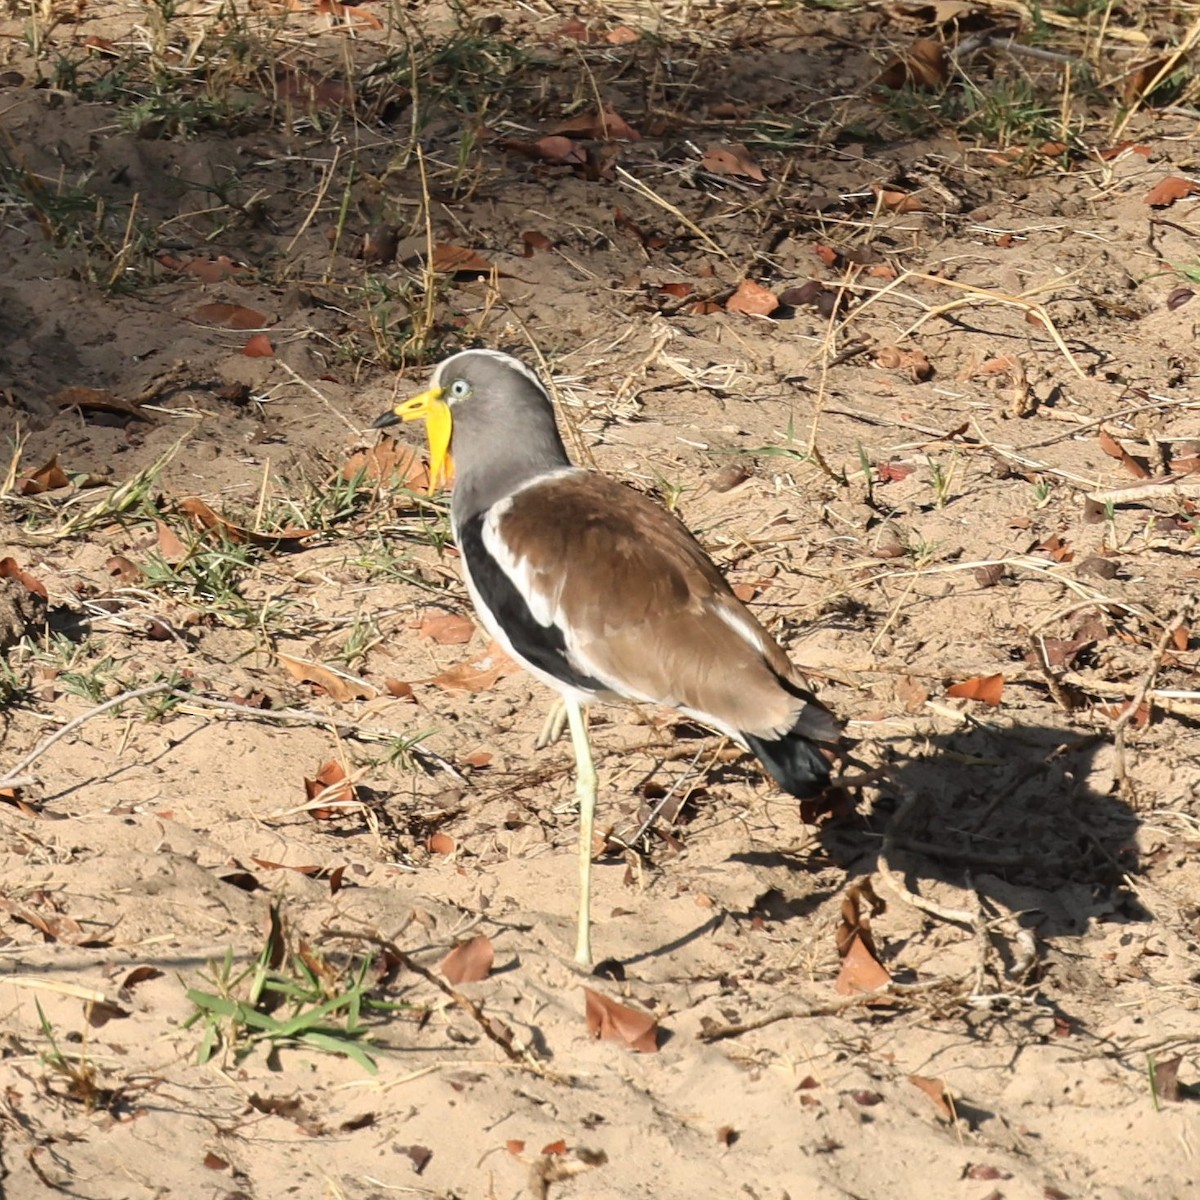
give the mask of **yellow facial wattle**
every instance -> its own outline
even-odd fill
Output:
[[[396,406],[393,411],[395,416],[406,422],[424,418],[430,453],[430,492],[449,482],[452,475],[453,465],[449,452],[452,435],[453,421],[450,406],[443,400],[443,388],[435,386],[422,393]]]

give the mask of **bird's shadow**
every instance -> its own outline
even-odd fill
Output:
[[[819,825],[819,841],[827,856],[851,875],[867,874],[877,867],[885,836],[889,845],[888,864],[914,893],[926,893],[931,882],[973,887],[985,909],[1017,913],[1019,923],[1045,938],[1081,934],[1091,922],[1124,923],[1151,919],[1126,880],[1140,873],[1136,837],[1140,821],[1135,811],[1117,793],[1114,776],[1105,763],[1110,748],[1103,737],[1046,725],[1016,725],[1004,728],[976,723],[928,739],[920,755],[891,763],[871,806],[833,817]]]

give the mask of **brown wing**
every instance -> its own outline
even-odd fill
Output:
[[[574,667],[621,695],[682,709],[729,733],[776,736],[794,727],[811,708],[814,739],[836,736],[836,726],[803,690],[793,666],[778,645],[734,595],[725,579],[687,529],[663,508],[637,492],[601,475],[580,471],[520,490],[497,521],[497,532],[536,619],[561,630]]]

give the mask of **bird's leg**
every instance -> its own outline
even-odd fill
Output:
[[[561,738],[568,720],[566,708],[566,702],[559,696],[555,696],[534,746],[535,750],[540,750],[554,744]]]
[[[579,808],[579,879],[580,887],[577,940],[575,958],[582,965],[590,965],[592,961],[590,941],[590,890],[595,806],[597,794],[597,779],[589,744],[585,711],[575,698],[564,698],[563,705],[570,729],[576,764],[576,792]]]

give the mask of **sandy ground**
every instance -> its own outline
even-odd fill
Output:
[[[12,455],[0,511],[3,762],[24,780],[0,794],[0,1176],[5,1197],[456,1197],[1163,1200],[1196,1196],[1198,795],[1197,468],[1200,464],[1195,229],[1187,196],[1155,208],[1146,196],[1200,152],[1197,120],[1185,105],[1140,111],[1120,130],[1119,84],[1071,91],[1062,136],[1063,65],[985,50],[963,54],[946,97],[1035,89],[1043,116],[988,126],[928,117],[935,93],[876,85],[895,50],[1003,29],[1031,40],[1015,9],[742,5],[468,6],[125,9],[109,3],[0,17],[0,421]],[[448,351],[475,338],[518,354],[546,373],[577,458],[651,492],[680,513],[847,724],[875,781],[822,811],[801,813],[743,754],[667,713],[610,708],[593,713],[606,845],[595,866],[595,944],[624,978],[589,978],[572,964],[575,862],[570,745],[532,750],[550,696],[495,659],[459,583],[442,504],[420,496],[419,461],[380,481],[368,424]],[[1101,38],[1078,16],[1053,13],[1051,45],[1117,79],[1161,28],[1125,9]],[[855,994],[838,951],[846,889],[868,876],[885,905],[870,921],[887,995]],[[591,1035],[584,988],[657,1020],[650,1053]],[[495,956],[487,979],[450,985],[438,965],[456,943],[481,936]],[[394,1006],[363,1012],[359,1059],[300,1034],[346,1035],[348,994]],[[739,311],[736,288],[747,278],[785,302],[769,316]],[[164,690],[95,714],[97,705],[158,683]],[[296,1000],[255,989],[265,975],[291,983]],[[47,733],[91,714],[25,766]]]

